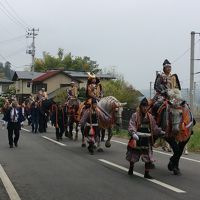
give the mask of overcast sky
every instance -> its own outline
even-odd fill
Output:
[[[21,70],[31,63],[31,56],[25,53],[27,47],[32,42],[24,37],[26,26],[30,27],[39,28],[39,33],[36,39],[36,57],[42,57],[42,51],[48,52],[52,55],[56,55],[58,48],[63,48],[66,54],[70,52],[75,56],[88,56],[99,64],[100,68],[114,69],[118,73],[123,75],[125,80],[131,84],[137,89],[148,89],[150,85],[155,79],[156,71],[161,71],[163,61],[167,58],[172,64],[172,72],[178,74],[182,87],[189,88],[190,58],[190,35],[191,31],[200,32],[200,0],[0,0],[0,22],[1,26],[0,37],[0,61],[5,63],[5,59],[11,62],[14,70]],[[195,58],[200,58],[200,37],[196,33],[195,38],[196,45],[195,48]],[[195,72],[200,72],[200,61],[195,61]],[[200,84],[200,74],[196,74],[195,79],[198,87]],[[16,38],[13,40],[9,39]]]

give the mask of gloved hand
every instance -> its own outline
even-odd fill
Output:
[[[139,140],[139,138],[137,134],[136,133],[132,133],[132,135],[133,139],[138,140]]]

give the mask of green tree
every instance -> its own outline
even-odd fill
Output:
[[[67,95],[65,90],[61,89],[56,93],[56,97],[55,95],[54,100],[56,103],[64,103],[66,101],[66,97]]]
[[[102,81],[103,90],[104,92],[104,96],[113,96],[119,100],[121,102],[127,102],[127,107],[134,108],[138,105],[138,102],[139,92],[132,87],[132,86],[127,84],[124,80],[111,80],[107,81]]]
[[[71,70],[78,71],[88,71],[96,73],[100,70],[96,61],[93,61],[89,58],[91,57],[83,56],[85,57],[75,56],[75,57],[71,55],[71,53],[64,55],[64,50],[60,48],[59,47],[57,55],[58,57],[50,55],[49,53],[45,52],[43,54],[43,59],[39,58],[35,60],[35,71],[40,72],[48,70],[57,69]]]

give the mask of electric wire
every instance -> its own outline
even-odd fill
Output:
[[[13,10],[11,11],[15,14],[16,18],[19,18],[17,19],[25,25],[25,26],[29,27],[29,26],[18,14],[10,4],[7,0],[4,0],[10,9],[11,10]]]
[[[189,48],[185,51],[172,62],[172,64],[176,63],[178,61],[183,57],[189,52],[191,48]],[[200,42],[200,39],[198,39],[195,43],[195,45]]]
[[[0,40],[0,44],[3,44],[11,42],[20,40],[25,38],[25,35],[19,35],[21,36],[17,36],[13,38],[1,41]]]
[[[27,29],[24,25],[15,18],[7,9],[3,4],[4,3],[0,2],[0,7],[1,5],[0,9],[9,19],[17,25],[24,29],[25,31]]]

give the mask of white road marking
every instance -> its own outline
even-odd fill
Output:
[[[170,185],[162,182],[155,179],[146,179],[145,177],[145,180],[152,182],[163,187],[173,191],[177,193],[185,193],[187,192],[180,189]],[[104,163],[117,168],[122,170],[126,172],[128,172],[128,169],[124,167],[119,165],[103,159],[97,159],[100,161]],[[134,175],[138,176],[139,177],[144,178],[143,175],[144,174],[139,173],[134,171]]]
[[[43,137],[43,138],[48,140],[61,146],[67,146],[67,145],[60,142],[54,140],[48,137],[44,136],[40,136],[42,137]]]
[[[182,156],[181,159],[188,160],[194,162],[200,163],[200,160],[193,159]],[[153,150],[154,152],[165,155],[169,156],[173,156],[172,155],[171,153],[162,152],[157,150]],[[125,145],[127,145],[127,143],[116,140],[110,140],[113,142]]]
[[[28,132],[32,132],[29,130],[24,128],[20,128],[23,130]]]
[[[7,192],[10,198],[10,200],[21,200],[21,199],[16,191],[9,178],[5,172],[2,166],[0,164],[0,177]]]

